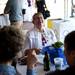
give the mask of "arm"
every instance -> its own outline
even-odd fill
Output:
[[[25,37],[25,44],[23,52],[25,56],[26,50],[31,49],[35,50],[37,55],[38,54],[40,53],[40,49],[38,48],[34,48],[36,47],[32,45],[35,44],[34,39],[30,37],[30,33],[27,32],[26,36]],[[32,36],[32,35],[31,34],[31,36]],[[35,38],[35,37],[34,36],[34,38]]]
[[[38,59],[37,59],[35,50],[31,49],[33,50],[29,50],[29,52],[27,56],[27,75],[35,75],[36,71],[34,68],[38,62]]]
[[[35,72],[35,70],[33,69],[27,69],[27,74],[25,75],[36,75]]]

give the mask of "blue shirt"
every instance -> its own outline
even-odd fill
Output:
[[[0,64],[0,75],[17,75],[17,74],[16,70],[13,66],[4,64]],[[27,75],[36,75],[36,70],[34,69],[27,69]]]
[[[9,9],[9,18],[11,22],[15,21],[19,21],[23,20],[22,9],[23,0],[8,0],[7,4],[6,5],[6,9],[4,10],[8,11]]]
[[[0,64],[0,75],[16,75],[16,71],[14,67],[10,65]]]

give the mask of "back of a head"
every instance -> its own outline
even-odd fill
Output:
[[[74,50],[75,50],[75,31],[73,31],[69,33],[65,38],[64,43],[66,46],[68,52],[70,52]]]
[[[0,30],[0,62],[5,62],[10,60],[14,58],[19,51],[22,50],[24,43],[24,39],[22,34],[20,30],[15,28],[16,27],[9,26],[8,27],[4,27],[1,29]]]

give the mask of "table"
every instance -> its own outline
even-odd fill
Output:
[[[47,72],[43,70],[43,64],[38,65],[36,68],[35,66],[36,74],[37,75],[44,75],[49,72],[52,72],[56,70],[55,67],[55,65],[51,64],[50,65],[50,71],[47,71]],[[27,66],[25,65],[21,65],[17,64],[17,69],[22,75],[26,75]],[[64,65],[66,66],[63,66],[62,70],[66,69],[68,66],[69,65]]]
[[[42,64],[38,64],[38,65],[39,66],[35,67],[36,73],[38,75],[45,75],[45,71],[43,69],[43,61],[44,55],[40,54],[38,56],[37,54],[38,61]],[[25,65],[21,65],[17,64],[17,69],[22,75],[26,75],[27,66]]]
[[[35,66],[36,74],[37,75],[45,75],[46,73],[55,71],[56,69],[54,64],[50,64],[50,71],[47,71],[47,72],[42,69],[44,69],[43,65],[43,61],[44,55],[40,54],[36,56],[38,57],[36,58],[40,59],[38,61],[42,64],[38,64],[36,68]],[[26,75],[27,67],[28,66],[24,65],[17,64],[17,69],[21,74],[22,75]],[[64,65],[62,69],[60,70],[63,70],[67,68],[68,66],[69,65]]]

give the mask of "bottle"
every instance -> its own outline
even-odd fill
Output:
[[[43,60],[44,64],[44,71],[49,71],[50,69],[50,64],[49,57],[47,52],[46,50],[45,55]]]

